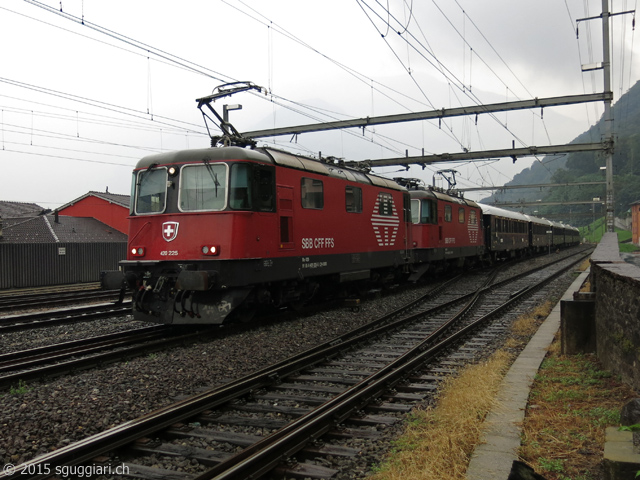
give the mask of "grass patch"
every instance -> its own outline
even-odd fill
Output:
[[[619,250],[620,252],[629,253],[635,252],[640,250],[640,247],[637,246],[631,243],[620,243],[619,246]]]
[[[9,392],[10,395],[19,396],[23,395],[31,391],[31,389],[25,381],[20,379],[17,386],[11,386]]]
[[[540,368],[532,389],[523,429],[523,436],[520,457],[548,480],[560,480],[595,479],[600,477],[606,427],[618,425],[620,421],[619,412],[624,403],[636,395],[627,385],[617,382],[609,372],[602,370],[595,356],[591,355],[561,356],[556,342]]]
[[[554,306],[553,302],[549,301],[538,306],[532,311],[521,316],[512,323],[511,330],[511,336],[505,343],[504,348],[508,350],[519,349],[525,346],[531,336],[536,332],[540,325],[550,313]]]
[[[599,243],[602,237],[606,232],[606,222],[605,217],[601,217],[591,224],[583,227],[579,228],[581,239],[586,239],[587,243]],[[615,228],[618,237],[619,247],[621,252],[632,252],[640,250],[640,248],[632,244],[627,242],[631,239],[632,235],[631,231]]]

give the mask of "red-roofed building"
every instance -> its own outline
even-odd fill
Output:
[[[128,221],[130,196],[99,192],[91,191],[86,194],[64,205],[57,209],[58,215],[62,216],[79,217],[87,217],[94,218],[126,235],[128,232]]]

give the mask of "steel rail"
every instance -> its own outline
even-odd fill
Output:
[[[48,294],[72,292],[91,291],[100,291],[100,282],[91,282],[93,283],[88,283],[65,285],[61,285],[41,287],[21,288],[9,289],[0,291],[0,299],[11,297],[11,298],[16,297],[41,294]]]
[[[63,359],[71,356],[90,353],[101,349],[114,347],[135,342],[150,335],[161,335],[171,328],[164,325],[153,325],[135,329],[71,341],[0,354],[0,373],[23,368],[27,368],[49,362]]]
[[[33,308],[36,303],[38,307],[45,306],[51,306],[68,304],[74,302],[97,300],[119,296],[120,292],[115,290],[105,291],[101,290],[95,291],[85,291],[56,294],[33,294],[16,296],[14,297],[0,298],[0,311],[13,310],[21,308]]]
[[[70,351],[57,355],[53,354],[46,358],[39,358],[31,361],[26,360],[19,365],[11,365],[11,370],[18,368],[24,368],[48,361],[59,360],[77,355],[89,355],[31,369],[8,374],[0,377],[0,389],[9,387],[23,381],[30,381],[58,376],[77,371],[92,368],[114,362],[162,350],[168,347],[196,340],[217,330],[215,327],[205,327],[197,331],[165,338],[171,332],[172,327],[163,326],[145,327],[150,330],[133,335],[129,332],[130,337],[126,339],[126,335],[93,345],[80,346],[71,348]],[[0,373],[6,370],[0,364]],[[104,349],[117,349],[105,352]]]
[[[130,313],[131,309],[131,301],[118,304],[116,303],[106,303],[88,306],[77,307],[69,309],[51,310],[40,312],[18,315],[4,316],[0,317],[0,333],[3,333],[30,328],[37,328],[78,321],[88,321],[113,316]]]

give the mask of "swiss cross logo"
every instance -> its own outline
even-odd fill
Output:
[[[179,224],[178,222],[164,222],[162,225],[162,235],[165,241],[170,242],[174,240],[177,236],[178,232]]]

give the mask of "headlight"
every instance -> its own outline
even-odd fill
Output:
[[[219,254],[219,246],[213,245],[205,245],[201,247],[201,251],[204,255],[215,256]]]

